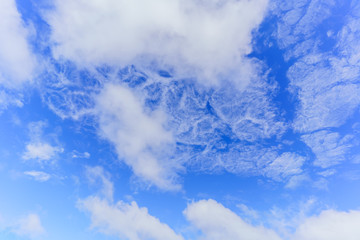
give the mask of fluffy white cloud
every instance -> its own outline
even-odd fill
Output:
[[[251,224],[247,223],[236,214],[219,203],[211,199],[209,200],[203,200],[189,204],[187,208],[184,210],[184,214],[189,221],[197,228],[201,230],[204,235],[204,239],[211,240],[221,240],[225,239],[232,240],[261,240],[265,239],[272,240],[280,240],[280,237],[273,231],[260,226],[252,226]]]
[[[86,167],[86,174],[91,183],[97,180],[101,180],[100,193],[104,198],[102,198],[96,195],[78,201],[78,207],[83,210],[89,212],[91,216],[92,227],[97,229],[105,234],[117,236],[121,239],[136,240],[148,239],[159,240],[184,240],[181,236],[175,233],[168,225],[161,223],[159,219],[149,214],[146,208],[139,207],[135,201],[127,203],[120,201],[114,204],[113,201],[113,183],[111,182],[109,173],[105,172],[102,167]]]
[[[96,197],[90,197],[86,199],[79,201],[78,205],[82,209],[88,211],[91,215],[92,227],[99,229],[103,233],[117,236],[121,239],[125,238],[131,240],[151,239],[156,240],[184,240],[181,236],[176,234],[169,226],[163,223],[158,219],[149,214],[146,208],[140,208],[134,201],[129,204],[120,201],[115,204],[111,204],[107,201]]]
[[[52,29],[51,39],[55,43],[53,50],[57,57],[64,57],[75,61],[81,65],[95,64],[126,65],[135,63],[140,64],[149,64],[154,62],[163,67],[169,66],[175,69],[179,74],[184,73],[201,76],[215,83],[217,77],[226,77],[240,73],[243,77],[237,80],[247,82],[256,72],[256,65],[244,56],[251,51],[252,32],[261,22],[265,14],[267,6],[267,0],[220,0],[206,1],[198,0],[174,1],[158,0],[149,2],[145,0],[125,1],[107,0],[103,1],[93,0],[89,1],[81,0],[73,1],[69,0],[63,1],[55,1],[55,9],[47,13],[46,18]]]
[[[43,182],[48,181],[51,177],[51,175],[47,173],[40,171],[25,171],[24,174],[34,178],[37,181]]]
[[[29,36],[29,31],[25,26],[18,11],[14,0],[2,0],[0,3],[0,46],[0,84],[8,88],[15,88],[21,86],[24,82],[31,81],[36,67],[36,60],[32,52],[27,40]]]
[[[353,240],[357,240],[360,235],[359,221],[360,223],[360,211],[341,212],[333,210],[322,211],[320,215],[308,218],[299,226],[296,232],[292,238],[292,240],[336,240],[340,239]]]
[[[103,137],[111,141],[114,145],[120,158],[133,169],[135,175],[152,184],[164,189],[178,189],[180,186],[172,181],[176,176],[174,171],[178,168],[177,164],[170,159],[165,152],[172,148],[173,140],[172,134],[163,127],[164,117],[160,112],[149,114],[145,113],[141,101],[132,91],[121,85],[107,84],[97,98],[96,113],[99,119],[100,130]]]
[[[12,232],[13,232],[18,235],[27,237],[32,238],[36,238],[41,236],[45,234],[45,230],[41,223],[40,217],[36,214],[28,214],[28,215],[20,219],[17,224],[16,224],[11,228]]]

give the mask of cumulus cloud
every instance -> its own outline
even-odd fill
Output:
[[[149,239],[160,240],[184,240],[181,236],[175,233],[168,225],[161,223],[159,219],[149,214],[147,209],[138,206],[136,202],[131,202],[130,204],[120,201],[115,204],[110,203],[97,197],[90,197],[86,199],[79,201],[78,205],[82,209],[88,211],[91,215],[92,227],[98,229],[103,233],[117,236],[121,239],[125,238],[131,240]]]
[[[219,203],[211,199],[209,200],[203,200],[189,204],[187,208],[183,211],[186,217],[194,226],[202,231],[204,239],[213,240],[221,240],[225,239],[234,240],[261,240],[265,239],[272,240],[280,240],[280,237],[273,231],[261,226],[253,226],[247,223],[236,214]]]
[[[217,0],[211,1],[177,0],[173,1],[159,0],[150,2],[142,0],[130,1],[116,1],[112,0],[100,1],[93,0],[89,1],[80,0],[74,1],[68,0],[64,1],[55,1],[54,10],[47,13],[46,18],[52,30],[51,38],[54,45],[53,49],[55,56],[73,60],[81,65],[100,65],[104,64],[117,65],[139,64],[144,65],[155,63],[162,67],[169,67],[179,74],[184,73],[205,78],[213,82],[219,77],[228,77],[235,73],[240,73],[242,78],[236,80],[247,82],[256,72],[256,64],[244,56],[251,52],[252,31],[260,24],[266,12],[267,0]]]
[[[143,105],[139,98],[129,89],[120,85],[109,84],[105,86],[103,90],[97,97],[96,113],[98,117],[100,127],[101,135],[113,143],[120,158],[122,160],[132,168],[135,175],[152,184],[164,189],[178,189],[180,186],[172,181],[176,176],[174,171],[177,167],[176,163],[172,161],[166,153],[170,149],[173,144],[173,135],[163,127],[164,120],[164,116],[159,112],[152,114],[148,114],[144,112]]]
[[[48,181],[51,177],[51,175],[47,173],[40,171],[25,171],[24,174],[29,176],[33,178],[37,181],[41,182],[45,182]]]
[[[37,214],[32,213],[20,219],[17,224],[16,224],[11,228],[14,233],[18,235],[28,237],[33,239],[41,236],[45,234],[45,230],[43,226],[42,225],[40,218]]]
[[[161,223],[159,219],[149,214],[146,208],[139,207],[135,201],[128,203],[121,201],[113,204],[113,183],[111,182],[109,173],[105,172],[102,167],[86,167],[86,174],[91,183],[97,180],[101,182],[100,192],[103,198],[96,195],[78,201],[78,207],[83,210],[89,212],[91,216],[91,226],[106,234],[116,236],[121,239],[125,238],[131,240],[149,239],[160,240],[184,240],[181,236],[175,233],[168,225]]]
[[[333,210],[328,210],[322,211],[318,216],[309,216],[310,210],[314,208],[316,201],[311,199],[293,208],[282,210],[284,209],[272,208],[268,223],[277,231],[258,225],[250,224],[235,213],[214,200],[210,199],[190,203],[183,212],[184,215],[189,222],[190,226],[200,230],[202,234],[193,239],[222,240],[222,239],[237,240],[260,240],[264,239],[275,240],[287,239],[292,240],[312,240],[337,239],[344,237],[349,240],[354,239],[360,234],[357,225],[360,219],[360,211],[341,212]],[[80,209],[89,213],[91,218],[91,227],[94,228],[107,235],[117,236],[119,239],[125,238],[130,240],[151,239],[157,240],[170,239],[183,240],[184,238],[154,216],[150,215],[146,207],[139,207],[135,201],[128,203],[121,201],[113,203],[111,199],[102,198],[96,195],[83,199],[79,200],[77,204]],[[104,183],[102,188],[107,190],[107,182],[112,184],[102,169],[97,167],[87,169],[94,178],[98,177]],[[263,214],[242,204],[238,206],[244,214],[252,220],[257,221]]]
[[[292,240],[324,240],[322,239],[331,240],[344,239],[351,240],[355,240],[359,238],[360,234],[359,221],[360,223],[360,211],[354,211],[344,212],[331,210],[322,211],[320,215],[307,218],[297,229],[296,232],[292,238]]]
[[[36,65],[36,60],[31,50],[31,48],[27,40],[30,35],[29,31],[24,24],[18,11],[14,0],[2,0],[0,3],[0,19],[1,17],[0,28],[0,84],[7,88],[15,88],[19,87],[24,83],[32,80]]]

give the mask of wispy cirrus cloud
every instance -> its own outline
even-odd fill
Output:
[[[24,174],[33,178],[34,178],[34,180],[41,182],[45,182],[49,180],[51,177],[51,175],[45,172],[39,171],[25,171]]]
[[[279,180],[290,177],[288,176],[298,175],[303,172],[302,171],[302,166],[307,158],[300,156],[294,153],[286,152],[277,157],[277,158],[267,165],[264,170],[265,174],[266,175],[276,180]]]
[[[352,140],[354,136],[348,135],[341,137],[339,133],[326,131],[321,131],[307,135],[302,136],[303,141],[310,147],[316,156],[314,163],[314,165],[319,166],[325,168],[338,164],[346,160],[346,157],[351,147],[353,147]]]
[[[358,6],[353,2],[346,2],[313,0],[288,3],[274,1],[271,8],[278,16],[276,39],[278,44],[286,53],[284,57],[286,61],[293,61],[287,72],[289,83],[288,89],[290,93],[297,97],[298,101],[292,127],[294,131],[303,134],[301,138],[311,149],[315,156],[314,165],[325,168],[343,163],[347,159],[352,159],[353,150],[358,144],[351,132],[340,130],[345,124],[356,124],[358,111],[360,105],[359,64],[360,43],[359,39],[360,33],[359,23],[360,19],[357,12]]]

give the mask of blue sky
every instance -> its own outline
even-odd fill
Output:
[[[360,107],[360,1],[316,0],[291,1],[269,0],[155,0],[150,2],[145,0],[86,0],[1,0],[0,6],[0,239],[47,239],[202,240],[238,239],[247,240],[287,240],[358,239],[360,218]]]

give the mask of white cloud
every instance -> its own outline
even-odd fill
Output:
[[[347,135],[342,138],[339,133],[335,132],[330,132],[325,130],[302,136],[302,140],[311,148],[313,152],[316,156],[314,163],[315,166],[319,166],[325,168],[338,164],[346,159],[346,154],[352,145],[350,144],[351,136]]]
[[[114,188],[113,183],[109,180],[110,177],[108,173],[104,171],[102,167],[97,166],[95,167],[86,167],[86,174],[89,181],[93,184],[98,180],[102,181],[101,182],[101,192],[104,197],[109,200],[112,200],[113,198],[113,194]]]
[[[14,0],[2,0],[0,3],[0,46],[0,84],[8,88],[15,88],[19,87],[24,83],[32,80],[36,65],[36,60],[27,41],[30,34],[28,30],[25,26],[18,11]]]
[[[26,145],[26,149],[22,156],[23,160],[28,160],[33,159],[38,161],[39,163],[48,162],[55,159],[58,155],[64,151],[63,147],[58,146],[54,146],[49,143],[44,138],[43,130],[46,125],[46,123],[42,121],[32,122],[29,125],[29,132],[30,142]]]
[[[276,180],[280,180],[288,177],[293,175],[300,174],[302,171],[302,166],[305,161],[305,158],[294,153],[286,152],[277,157],[274,161],[273,161],[266,166],[264,170],[264,172],[267,176],[272,178]]]
[[[319,215],[308,218],[298,227],[295,234],[291,239],[294,240],[336,240],[340,239],[353,240],[357,240],[360,235],[359,221],[360,223],[360,211],[341,212],[333,210],[325,210]]]
[[[89,152],[79,152],[75,150],[72,152],[72,158],[85,158],[87,159],[91,157],[89,156],[91,156]]]
[[[37,181],[43,182],[48,181],[51,177],[51,175],[47,173],[40,171],[25,171],[24,174],[34,178]]]
[[[117,236],[121,239],[138,240],[142,239],[165,240],[184,240],[181,236],[177,234],[167,225],[163,223],[158,219],[149,214],[147,209],[139,207],[134,201],[129,204],[120,201],[115,204],[111,204],[107,201],[101,199],[97,197],[90,197],[78,202],[79,207],[84,210],[89,212],[91,215],[92,227],[99,229],[103,233]]]
[[[211,199],[209,200],[203,200],[189,204],[187,208],[183,211],[186,217],[194,226],[202,231],[204,239],[211,240],[221,240],[225,239],[232,240],[261,240],[265,239],[270,240],[280,240],[280,237],[273,231],[260,226],[253,226],[247,223],[236,214],[219,203]]]
[[[299,225],[305,221],[308,217],[310,215],[314,212],[314,210],[318,211],[322,210],[323,205],[322,207],[319,203],[314,197],[310,197],[310,198],[304,201],[303,200],[295,201],[285,208],[282,205],[281,208],[274,206],[268,212],[264,213],[263,218],[271,227],[274,230],[282,236],[286,240],[292,239],[294,233]]]
[[[303,183],[310,180],[310,177],[308,175],[304,174],[299,174],[301,175],[295,175],[290,178],[285,186],[285,188],[294,189],[299,186]]]
[[[41,223],[39,216],[36,214],[28,214],[28,215],[20,219],[17,224],[16,224],[11,228],[12,232],[13,232],[18,235],[28,237],[33,239],[41,236],[45,234],[45,230]]]
[[[149,183],[164,189],[178,189],[180,186],[173,182],[176,177],[175,171],[179,168],[177,164],[169,158],[166,151],[172,150],[173,140],[172,134],[163,128],[164,116],[159,112],[151,114],[145,113],[140,99],[131,91],[125,87],[119,85],[107,84],[97,98],[96,113],[99,119],[101,135],[113,143],[120,158],[133,169],[134,174]]]
[[[237,204],[239,205],[235,205],[242,211],[243,214],[251,219],[258,219],[259,217],[259,215],[257,211],[251,208],[250,208],[244,204]]]
[[[358,92],[360,92],[360,86],[357,84],[352,84],[342,85],[342,81],[339,81],[339,85],[333,82],[333,86],[323,86],[328,85],[331,80],[337,80],[333,72],[320,71],[322,69],[310,69],[311,72],[319,76],[307,76],[303,82],[292,85],[303,88],[299,93],[299,97],[301,100],[300,108],[297,114],[297,117],[294,122],[294,128],[301,132],[305,132],[312,131],[329,127],[340,127],[355,111],[360,103],[360,98]],[[293,73],[293,77],[298,73]]]
[[[81,0],[73,1],[68,0],[64,1],[55,1],[55,10],[47,12],[46,18],[52,29],[51,39],[55,43],[53,49],[55,55],[73,60],[80,65],[100,65],[105,63],[110,65],[149,64],[155,62],[163,67],[167,66],[174,67],[178,74],[189,73],[204,77],[214,83],[218,77],[228,77],[239,72],[243,77],[235,80],[246,82],[256,74],[256,64],[244,56],[251,52],[252,31],[260,24],[265,14],[267,6],[267,0],[226,0],[202,1],[188,0],[184,1],[176,0],[172,1],[160,0],[149,2],[144,0],[128,1],[123,0],[119,1],[109,0],[101,1],[93,0],[89,1]]]
[[[319,172],[317,173],[320,175],[324,177],[328,177],[334,175],[337,171],[334,169],[327,169],[327,170]]]
[[[97,229],[104,234],[117,236],[121,239],[125,238],[131,240],[151,239],[156,240],[183,240],[182,236],[175,233],[168,225],[161,223],[159,219],[149,214],[146,208],[139,207],[135,201],[127,203],[120,201],[114,204],[113,201],[113,184],[110,180],[110,175],[100,167],[86,167],[86,173],[88,178],[92,183],[97,180],[101,180],[101,194],[106,198],[101,198],[98,196],[91,196],[85,199],[79,200],[77,204],[79,208],[90,213],[91,217],[91,227]]]
[[[9,106],[12,105],[14,105],[18,107],[22,107],[23,105],[22,99],[22,95],[17,93],[11,92],[10,92],[7,90],[0,90],[0,113]]]
[[[40,162],[48,161],[54,158],[58,153],[62,153],[63,149],[59,147],[55,147],[50,145],[50,144],[42,142],[37,142],[35,143],[30,143],[26,145],[26,150],[22,157],[26,160],[32,159],[36,159]]]
[[[330,127],[338,127],[345,123],[354,113],[360,104],[360,98],[358,93],[360,89],[358,82],[360,71],[358,67],[360,58],[360,28],[358,23],[359,19],[352,13],[344,19],[345,23],[340,31],[329,24],[323,25],[324,20],[336,17],[333,13],[338,6],[337,1],[297,1],[285,3],[281,1],[274,1],[272,8],[279,16],[277,36],[280,47],[286,51],[285,60],[296,59],[295,63],[289,68],[287,75],[290,81],[289,88],[293,93],[297,93],[300,102],[293,125],[296,131],[303,132],[309,132]],[[335,45],[331,47],[332,43],[328,44],[328,39],[322,35],[327,33],[332,31],[331,40]],[[324,45],[329,45],[329,50],[321,50]]]

